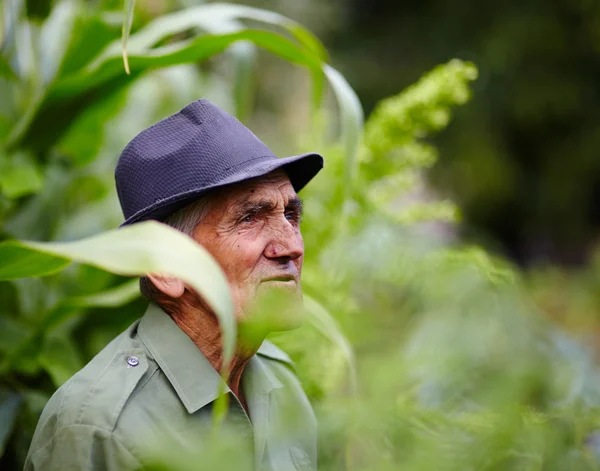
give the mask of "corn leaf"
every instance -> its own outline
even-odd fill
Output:
[[[5,280],[26,277],[43,276],[60,270],[73,261],[97,267],[114,273],[131,276],[137,276],[149,273],[164,273],[180,278],[198,292],[213,309],[219,320],[223,335],[224,364],[228,365],[234,348],[236,333],[236,326],[233,314],[233,306],[226,278],[216,261],[199,245],[190,238],[167,226],[156,222],[150,221],[111,231],[75,242],[50,243],[11,241],[0,244],[0,280]]]

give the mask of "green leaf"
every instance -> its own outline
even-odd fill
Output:
[[[248,40],[290,62],[314,68],[320,68],[318,60],[291,40],[277,33],[257,30],[246,30],[230,34],[201,36],[190,41],[182,41],[153,49],[139,48],[140,41],[134,42],[137,34],[146,33],[142,30],[131,37],[129,51],[129,62],[131,73],[154,68],[165,67],[178,64],[204,60],[217,53],[221,52],[237,41]],[[52,99],[76,95],[93,86],[99,85],[119,75],[122,71],[121,64],[122,58],[120,52],[115,43],[95,60],[74,76],[59,82],[53,90]],[[158,41],[162,36],[154,38]]]
[[[34,276],[45,276],[56,273],[60,271],[70,264],[68,258],[49,256],[44,253],[38,252],[17,242],[10,241],[0,244],[0,280],[9,280]]]
[[[356,382],[356,369],[353,351],[349,341],[343,333],[336,320],[327,310],[323,305],[310,296],[304,295],[304,306],[308,315],[308,322],[314,326],[319,332],[335,346],[342,355],[344,360],[348,367],[348,371],[350,380],[350,386],[353,392],[356,392],[357,383]]]
[[[11,158],[0,163],[0,190],[7,198],[14,199],[33,193],[39,192],[43,186],[43,177],[32,159],[29,155],[22,153],[18,153],[11,156]]]
[[[240,42],[230,47],[230,53],[232,56],[235,70],[234,75],[234,99],[236,107],[236,115],[239,120],[244,122],[252,110],[253,100],[255,92],[255,62],[256,56],[255,49],[251,43],[244,42]]]
[[[345,157],[344,184],[343,193],[345,202],[349,199],[358,168],[358,161],[357,157],[359,145],[362,139],[364,118],[362,107],[356,94],[340,72],[328,65],[324,65],[324,71],[332,87],[339,105],[341,130],[341,139],[344,149]],[[346,204],[342,209],[343,211],[343,222],[348,213],[348,208]]]
[[[74,38],[77,34],[75,27],[77,18],[79,13],[79,8],[76,2],[66,0],[57,2],[52,9],[50,15],[42,25],[39,38],[40,62],[40,71],[44,84],[49,84],[56,78],[62,66],[65,57]]]
[[[17,393],[6,391],[0,391],[0,458],[4,453],[4,448],[6,443],[12,432],[22,401],[21,395]]]
[[[122,30],[122,52],[123,62],[125,70],[129,76],[130,72],[127,54],[127,42],[129,38],[133,20],[133,16],[135,4],[135,0],[125,0],[124,3],[125,14],[124,16]]]
[[[1,56],[0,57],[0,77],[4,77],[12,81],[14,81],[18,80],[18,77],[10,65],[5,57]]]
[[[87,264],[115,273],[130,276],[138,276],[150,273],[165,273],[181,279],[197,291],[213,310],[219,320],[223,335],[224,365],[228,365],[234,349],[236,334],[236,325],[233,313],[233,305],[226,277],[218,264],[204,248],[185,235],[165,225],[152,221],[148,221],[108,232],[75,242],[53,243],[10,241],[0,244],[0,280],[29,276],[42,276],[53,271],[58,271],[71,261]],[[18,263],[25,259],[29,263]]]
[[[55,386],[59,387],[85,365],[72,339],[64,334],[62,335],[54,335],[46,338],[43,348],[39,356],[39,363],[50,375]]]
[[[135,279],[126,282],[114,288],[90,295],[70,298],[65,299],[64,304],[69,306],[86,307],[117,307],[132,301],[140,296],[139,285],[139,281]]]
[[[9,317],[4,313],[0,317],[0,352],[7,354],[15,350],[20,346],[22,342],[26,340],[31,333],[24,325],[16,320]]]
[[[223,32],[221,29],[216,30],[214,25],[218,25],[223,22],[230,22],[233,20],[251,20],[279,27],[291,35],[296,41],[322,61],[327,60],[328,56],[326,49],[320,41],[307,29],[300,24],[284,16],[271,11],[266,10],[243,5],[220,3],[217,3],[186,10],[190,15],[196,15],[196,21],[202,21],[199,25],[208,31],[217,32]]]

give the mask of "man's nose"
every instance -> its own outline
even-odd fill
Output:
[[[304,251],[303,241],[299,229],[291,224],[287,219],[283,218],[283,222],[276,227],[272,232],[272,237],[265,249],[264,253],[267,258],[277,260],[283,263],[297,259],[303,255]]]

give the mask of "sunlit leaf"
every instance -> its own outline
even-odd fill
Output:
[[[70,264],[70,261],[66,258],[51,256],[33,250],[16,242],[5,242],[0,245],[0,280],[8,280],[36,276],[45,276],[56,273],[60,271]]]
[[[219,320],[223,335],[224,362],[227,366],[234,349],[236,329],[232,302],[226,278],[217,262],[199,245],[190,238],[167,226],[153,221],[148,221],[74,242],[52,243],[10,241],[0,244],[0,280],[31,276],[40,276],[60,270],[70,261],[87,264],[122,275],[137,276],[149,273],[165,273],[180,278],[196,290],[213,309]],[[18,263],[25,260],[29,263]]]

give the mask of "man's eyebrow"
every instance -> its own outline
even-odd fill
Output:
[[[250,213],[257,213],[263,211],[267,211],[272,210],[276,207],[271,201],[267,200],[262,200],[256,201],[244,201],[239,204],[235,207],[233,212],[236,217],[241,217],[245,216]]]
[[[298,196],[291,198],[286,206],[286,209],[291,209],[295,211],[300,215],[302,214],[303,210],[303,203],[302,201]]]
[[[249,214],[256,214],[263,211],[271,211],[275,209],[276,205],[270,200],[256,200],[254,201],[244,201],[236,206],[233,212],[235,217],[243,217]],[[294,211],[301,215],[303,210],[303,204],[301,199],[297,196],[290,199],[287,204],[285,209]]]

